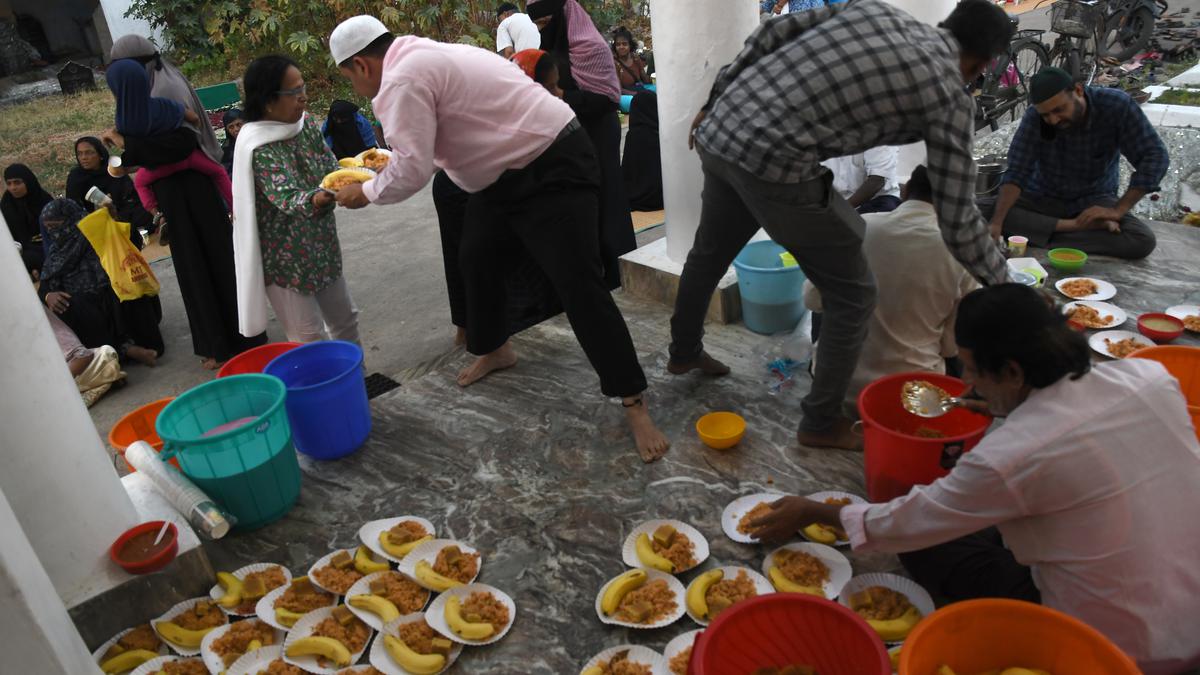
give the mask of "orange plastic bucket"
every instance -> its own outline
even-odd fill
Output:
[[[263,345],[245,351],[230,359],[219,370],[216,377],[220,378],[242,374],[260,374],[274,358],[301,345],[301,343],[291,342],[282,342]]]
[[[956,603],[938,610],[921,621],[906,640],[901,654],[899,675],[933,675],[941,665],[946,665],[960,675],[969,675],[1011,667],[1037,668],[1058,675],[1139,675],[1141,671],[1132,660],[1098,631],[1079,620],[1054,609],[1031,603],[1004,599],[981,599]]]
[[[1184,346],[1155,346],[1136,351],[1130,356],[1158,361],[1179,381],[1181,389],[1187,401],[1188,410],[1198,437],[1200,439],[1200,348]]]
[[[901,396],[904,383],[911,380],[925,380],[943,389],[953,396],[961,395],[966,389],[965,383],[956,378],[932,373],[912,372],[883,377],[865,387],[858,397],[858,411],[863,424],[865,479],[868,497],[873,502],[883,502],[908,493],[914,485],[926,485],[947,474],[960,456],[978,444],[992,421],[991,417],[959,408],[937,418],[922,418],[908,412],[902,407]]]
[[[124,416],[110,429],[108,436],[108,442],[123,459],[126,448],[136,441],[145,441],[153,447],[156,452],[162,450],[163,444],[155,429],[155,424],[159,414],[175,397],[170,397],[158,400],[135,409]],[[170,463],[179,469],[177,461],[172,459]],[[132,466],[128,465],[130,472],[136,472]]]

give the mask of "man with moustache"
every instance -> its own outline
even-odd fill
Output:
[[[1092,254],[1139,260],[1153,252],[1156,241],[1153,231],[1129,211],[1147,194],[1157,191],[1170,163],[1165,145],[1136,102],[1121,90],[1075,84],[1068,73],[1057,67],[1045,67],[1030,79],[1030,104],[1009,147],[1008,165],[990,224],[994,236],[1017,235],[1028,237],[1030,245],[1046,248],[1071,247]],[[1119,195],[1119,164],[1122,154],[1135,169],[1126,191]]]

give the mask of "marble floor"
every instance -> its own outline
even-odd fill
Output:
[[[372,402],[373,430],[366,446],[348,458],[324,464],[303,460],[304,484],[298,504],[286,518],[263,529],[205,545],[215,569],[233,569],[250,562],[277,562],[300,574],[331,549],[356,545],[357,528],[367,520],[407,514],[429,518],[442,536],[461,539],[483,553],[480,581],[504,589],[517,603],[516,623],[506,638],[489,647],[468,647],[451,672],[492,673],[573,673],[602,648],[628,642],[660,649],[675,635],[698,627],[685,617],[667,628],[643,631],[606,626],[595,617],[593,601],[603,581],[625,570],[619,549],[626,534],[642,520],[672,517],[694,525],[709,539],[713,555],[700,569],[739,563],[758,569],[765,550],[731,541],[720,530],[723,506],[740,495],[770,490],[801,494],[831,488],[863,494],[862,454],[803,448],[793,440],[800,400],[807,388],[806,376],[778,395],[768,395],[767,361],[781,355],[782,339],[756,336],[739,325],[709,327],[707,349],[733,366],[733,375],[719,379],[666,375],[667,310],[622,296],[619,300],[651,384],[651,412],[675,443],[665,460],[646,466],[638,458],[624,428],[619,403],[605,399],[564,318],[553,319],[514,338],[522,360],[517,367],[462,391],[452,377],[469,358],[462,352],[437,361],[421,376]],[[1084,272],[1112,281],[1120,290],[1113,302],[1133,315],[1200,299],[1200,229],[1161,224],[1159,250],[1142,262],[1091,261]],[[733,450],[715,452],[701,445],[692,427],[699,415],[716,410],[735,410],[749,422],[746,438]],[[893,556],[848,553],[856,574],[898,568]],[[1200,344],[1190,335],[1181,343]],[[685,585],[698,572],[684,574]]]

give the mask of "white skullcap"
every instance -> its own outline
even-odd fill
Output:
[[[370,15],[360,15],[348,19],[339,24],[333,31],[329,38],[330,50],[335,64],[341,64],[355,55],[381,36],[390,32],[380,20]]]

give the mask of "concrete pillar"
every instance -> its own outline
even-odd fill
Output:
[[[716,73],[739,53],[745,39],[758,24],[758,3],[748,0],[650,0],[658,98],[660,140],[666,220],[667,255],[674,261],[682,263],[692,245],[699,220],[702,179],[699,161],[695,153],[687,149],[687,137],[692,120],[706,100]]]
[[[107,452],[82,401],[6,226],[0,230],[0,316],[5,317],[0,332],[0,353],[5,354],[4,369],[5,396],[0,397],[0,428],[4,429],[3,450],[0,454],[0,489],[62,601],[69,607],[112,585],[111,580],[127,576],[107,558],[107,549],[120,533],[136,523],[137,514],[118,477]],[[12,571],[0,568],[0,578]],[[44,672],[36,669],[13,672]],[[7,539],[9,529],[0,530]]]
[[[919,20],[929,24],[935,25],[945,19],[953,9],[956,4],[956,0],[884,0],[887,2],[907,12]],[[924,162],[927,153],[924,142],[918,142],[900,147],[897,165],[897,177],[900,182],[906,182],[915,167]]]
[[[102,38],[101,42],[104,47],[103,61],[108,62],[108,52],[111,48],[112,42],[128,34],[134,34],[141,35],[150,39],[161,46],[161,36],[158,30],[151,27],[149,23],[141,19],[125,16],[125,12],[130,9],[130,0],[100,0],[99,4],[102,11],[109,36],[109,40],[106,44]],[[102,35],[104,31],[99,31]]]

